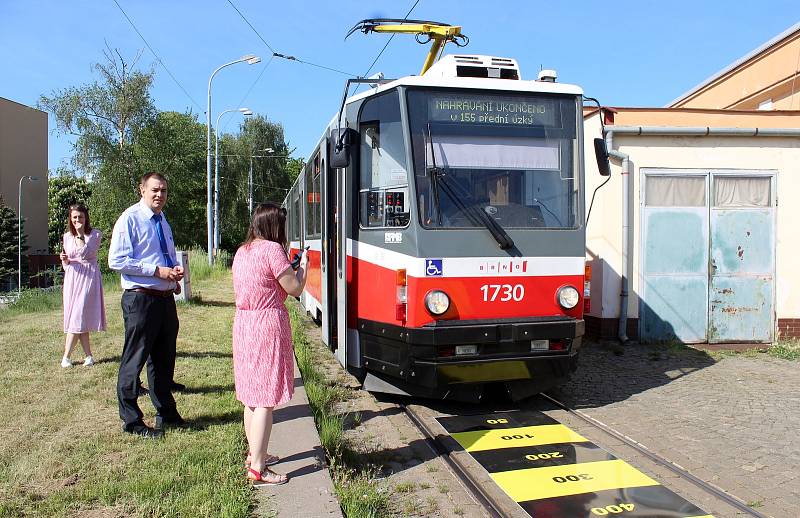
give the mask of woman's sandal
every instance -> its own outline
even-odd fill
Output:
[[[266,468],[261,472],[248,468],[247,478],[254,486],[281,485],[288,482],[288,477],[283,474],[278,474]]]
[[[265,467],[271,466],[277,464],[281,460],[279,456],[267,454],[265,459],[264,466]],[[250,468],[251,464],[252,454],[248,451],[245,462],[245,468]]]

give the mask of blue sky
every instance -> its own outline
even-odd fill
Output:
[[[260,65],[239,64],[222,70],[213,80],[213,119],[223,110],[243,106],[283,124],[288,142],[297,148],[294,156],[307,156],[338,107],[346,75],[278,58],[266,65],[271,52],[226,0],[116,0],[189,95],[173,82],[136,33],[113,0],[0,0],[0,96],[34,107],[41,94],[94,81],[91,64],[102,60],[106,43],[130,59],[143,49],[140,65],[157,70],[152,95],[159,110],[192,111],[205,121],[207,81],[215,67],[251,52],[262,57]],[[461,25],[471,44],[460,52],[517,58],[525,80],[535,78],[540,67],[557,69],[560,81],[581,85],[587,94],[613,106],[662,106],[718,71],[800,21],[800,3],[796,0],[763,0],[757,3],[705,0],[572,2],[420,0],[410,17]],[[402,18],[416,0],[316,1],[231,0],[275,51],[356,75],[364,74],[390,36],[356,33],[344,41],[344,35],[357,20],[373,17]],[[426,50],[409,36],[397,35],[373,68],[391,78],[418,73]],[[70,139],[50,133],[49,168],[55,168],[71,156]],[[225,115],[220,126],[223,131],[236,132],[241,116]]]

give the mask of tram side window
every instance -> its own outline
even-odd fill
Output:
[[[298,241],[300,240],[300,214],[299,185],[297,185],[294,192],[292,194],[292,214],[291,218],[292,222],[292,239]]]
[[[359,128],[360,136],[359,212],[361,227],[398,227],[407,226],[409,219],[409,205],[406,155],[398,96],[395,90],[366,101],[361,111]]]
[[[306,167],[304,172],[305,176],[304,180],[305,186],[305,234],[308,239],[319,238],[321,234],[321,204],[320,183],[321,179],[320,170],[320,161],[318,154]]]
[[[313,228],[315,237],[321,237],[321,226],[322,228],[321,219],[321,177],[320,158],[318,154],[314,160],[314,170],[312,183],[313,191],[313,202],[310,204],[313,206],[314,218],[314,224]]]
[[[306,167],[304,174],[305,194],[304,202],[305,208],[305,235],[307,239],[314,237],[314,220],[315,212],[313,202],[313,178],[311,164]]]
[[[285,222],[285,232],[287,241],[292,241],[293,232],[291,218],[287,218]],[[287,204],[286,201],[280,207],[288,214]]]

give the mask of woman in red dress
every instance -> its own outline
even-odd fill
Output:
[[[284,304],[287,295],[299,296],[305,286],[307,257],[304,251],[296,273],[287,259],[287,245],[285,229],[286,211],[273,204],[261,204],[255,209],[246,239],[235,254],[232,270],[236,305],[236,311],[233,329],[233,359],[236,397],[244,406],[244,425],[250,452],[248,456],[250,463],[247,476],[255,485],[273,485],[287,482],[287,476],[271,471],[267,466],[278,462],[279,458],[266,454],[271,429],[273,408],[290,400],[294,390],[294,359],[289,316]]]

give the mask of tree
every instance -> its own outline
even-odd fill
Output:
[[[12,287],[16,286],[16,278],[18,270],[19,238],[18,230],[19,228],[17,214],[9,207],[4,203],[2,197],[0,197],[0,291],[9,291]],[[22,254],[29,248],[26,244],[27,238],[23,230],[22,241]],[[25,266],[23,263],[23,271]]]
[[[250,156],[256,156],[252,159],[253,173],[253,196],[254,204],[265,202],[281,203],[294,179],[290,173],[286,158],[290,153],[288,145],[285,140],[282,124],[269,121],[266,117],[258,115],[242,122],[239,135],[224,135],[220,137],[220,227],[221,247],[232,251],[244,240],[250,219],[248,203]],[[271,152],[263,151],[272,148]]]
[[[205,246],[206,233],[197,231],[205,228],[206,216],[206,125],[197,121],[197,116],[191,113],[159,112],[154,120],[142,129],[133,151],[136,163],[142,167],[142,171],[159,171],[167,177],[169,186],[169,197],[166,212],[173,230],[177,247]]]
[[[155,76],[153,71],[143,72],[135,68],[141,53],[129,62],[117,51],[109,48],[104,52],[105,62],[93,65],[101,80],[88,85],[67,88],[53,93],[49,96],[41,95],[38,106],[54,115],[59,132],[76,136],[74,147],[73,166],[91,179],[93,195],[91,202],[94,221],[99,228],[109,232],[120,212],[137,199],[137,186],[142,168],[136,163],[132,147],[142,130],[152,122],[157,113],[149,93]]]
[[[286,167],[290,183],[289,188],[292,186],[305,166],[305,160],[302,158],[289,158],[286,162]]]
[[[77,176],[73,171],[60,167],[49,179],[48,184],[48,240],[50,253],[59,254],[62,248],[62,237],[66,230],[66,222],[69,215],[68,210],[70,205],[79,203],[87,206],[91,195],[91,186],[84,177]]]

